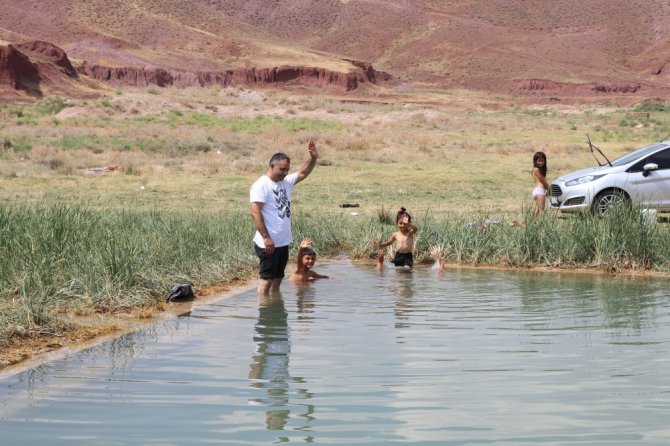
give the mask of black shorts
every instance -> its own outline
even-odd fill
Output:
[[[254,243],[255,251],[260,261],[260,271],[259,276],[261,279],[268,280],[284,278],[286,265],[287,265],[289,256],[289,246],[275,247],[273,254],[269,255],[266,253],[264,248],[260,248]]]
[[[407,266],[412,267],[413,265],[413,255],[411,252],[407,253],[403,253],[397,252],[396,251],[394,259],[393,258],[392,263],[396,266],[400,267]]]

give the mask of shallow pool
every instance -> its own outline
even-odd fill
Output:
[[[288,442],[328,445],[385,445],[396,442],[411,445],[666,445],[670,443],[670,306],[667,280],[466,270],[450,270],[439,276],[433,269],[420,267],[410,274],[345,263],[332,263],[316,269],[336,278],[301,287],[285,284],[279,298],[259,299],[254,290],[194,309],[191,313],[0,380],[0,442],[3,446],[35,444],[64,445],[189,445],[206,444],[259,445]]]

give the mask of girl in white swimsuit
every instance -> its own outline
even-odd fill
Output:
[[[546,192],[545,188],[540,186],[541,187],[535,187],[532,191],[532,198],[535,199],[535,197],[539,195],[546,196]]]
[[[535,185],[531,195],[533,200],[533,216],[538,216],[544,211],[545,205],[545,197],[549,188],[549,186],[546,180],[547,168],[547,164],[546,155],[542,152],[536,152],[533,156],[533,166],[532,173]]]

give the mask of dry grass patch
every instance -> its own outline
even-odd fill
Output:
[[[315,173],[295,197],[303,205],[325,211],[350,200],[361,200],[368,208],[399,203],[412,208],[459,212],[484,209],[488,212],[517,212],[525,206],[532,183],[529,173],[533,151],[541,150],[548,154],[549,180],[566,172],[596,164],[585,143],[587,133],[612,158],[670,133],[670,124],[665,112],[654,112],[647,121],[631,122],[626,109],[590,107],[528,107],[484,108],[496,98],[452,91],[430,92],[406,92],[376,100],[372,91],[370,101],[357,103],[323,95],[310,96],[268,89],[255,91],[244,89],[119,89],[110,98],[94,101],[54,101],[32,105],[5,104],[0,110],[5,120],[0,162],[1,196],[17,200],[59,195],[65,197],[85,195],[115,207],[124,207],[131,199],[135,206],[166,206],[213,210],[234,206],[245,210],[249,183],[263,172],[270,155],[279,150],[289,154],[297,167],[306,159],[305,145],[310,138],[316,138],[322,157]],[[99,174],[96,169],[115,165],[115,172]]]

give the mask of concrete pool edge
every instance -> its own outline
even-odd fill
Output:
[[[89,332],[83,339],[74,332],[60,336],[42,336],[25,345],[11,346],[3,350],[3,356],[21,358],[0,366],[0,380],[7,378],[44,363],[65,357],[71,354],[114,339],[134,331],[141,327],[157,323],[163,320],[179,316],[201,306],[207,305],[247,292],[256,287],[254,279],[247,279],[236,283],[229,288],[222,286],[214,286],[202,292],[194,301],[168,304],[163,308],[156,308],[150,317],[141,317],[132,313],[124,313],[97,315],[93,317],[74,317],[74,321],[81,325],[81,333]],[[101,330],[96,333],[95,328],[100,326]]]

